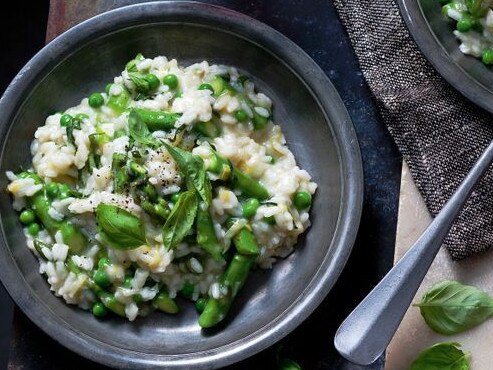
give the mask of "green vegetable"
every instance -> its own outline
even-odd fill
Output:
[[[42,250],[45,247],[49,249],[51,249],[51,247],[47,244],[37,239],[34,239],[33,242],[34,247],[37,252],[42,259],[46,260],[48,259]]]
[[[126,165],[127,158],[124,154],[120,153],[114,153],[112,157],[112,165],[113,181],[114,189],[115,193],[122,193],[126,184],[128,183],[129,177],[128,172],[125,167]]]
[[[178,200],[180,196],[180,192],[178,192],[173,194],[172,194],[170,199],[173,204],[177,204],[176,203]]]
[[[228,85],[227,82],[220,76],[218,75],[214,77],[214,78],[209,84],[212,88],[213,94],[216,98],[217,97],[222,94],[224,90],[226,90]]]
[[[89,96],[88,102],[90,106],[94,108],[98,108],[102,106],[104,103],[104,99],[102,95],[100,93],[96,92]]]
[[[59,187],[57,183],[53,182],[49,183],[48,182],[45,186],[46,195],[50,198],[53,199],[57,197],[59,193]]]
[[[105,87],[105,91],[107,95],[109,95],[112,84],[113,83],[108,83]]]
[[[195,290],[195,286],[191,283],[190,282],[186,282],[180,291],[180,294],[186,298],[191,299],[193,294]]]
[[[294,206],[299,210],[305,209],[311,206],[312,197],[310,193],[305,191],[299,191],[294,194],[293,201]]]
[[[95,283],[99,285],[100,287],[105,288],[109,287],[111,284],[111,282],[108,275],[104,269],[98,269],[95,273],[93,278]]]
[[[20,213],[19,218],[20,222],[27,225],[28,224],[32,224],[30,223],[34,222],[36,217],[34,212],[32,210],[28,209],[27,209]]]
[[[93,292],[97,295],[103,305],[109,310],[122,317],[126,317],[125,312],[125,306],[116,299],[114,295],[104,290],[96,284],[91,284],[91,288]]]
[[[214,91],[213,87],[210,84],[204,83],[200,85],[199,84],[198,90],[211,90],[209,91],[214,92]]]
[[[222,255],[223,249],[222,245],[220,244],[218,240],[214,229],[212,217],[207,209],[203,210],[200,206],[198,207],[196,224],[197,232],[197,244],[203,248],[207,252],[216,260],[219,261],[224,259]]]
[[[60,119],[60,125],[63,127],[67,127],[71,124],[72,120],[72,116],[68,114],[63,114]]]
[[[255,111],[253,111],[253,117],[252,121],[254,130],[260,130],[266,127],[266,126],[268,122],[268,118],[264,117],[260,115]]]
[[[134,249],[146,243],[145,232],[143,223],[139,218],[125,210],[115,206],[100,203],[96,209],[96,218],[100,228],[100,234],[103,240],[111,246],[117,249]]]
[[[199,205],[197,196],[193,190],[189,190],[181,193],[179,198],[167,220],[163,227],[163,242],[166,248],[169,249],[173,248],[179,243],[180,243],[192,228]]]
[[[219,298],[210,297],[202,313],[199,318],[199,325],[203,328],[208,328],[217,324],[225,318],[230,308],[234,298],[244,284],[248,276],[249,271],[253,263],[255,258],[250,256],[244,256],[239,254],[235,254],[227,269],[221,277],[220,284],[227,289],[227,294],[223,295]]]
[[[234,167],[233,168],[231,181],[234,187],[240,189],[244,195],[256,198],[259,200],[264,200],[269,198],[269,194],[267,190],[261,183]]]
[[[124,112],[128,105],[130,99],[130,95],[128,91],[122,86],[120,86],[120,87],[122,91],[119,95],[111,95],[108,100],[107,104],[115,113],[120,114]]]
[[[148,82],[149,90],[151,91],[155,90],[159,87],[160,83],[160,82],[157,76],[153,74],[150,73],[144,76],[145,80]]]
[[[207,299],[205,298],[199,298],[195,303],[195,307],[197,311],[197,312],[202,313],[204,310],[207,303]]]
[[[247,120],[248,118],[248,116],[246,112],[242,109],[239,110],[235,112],[235,117],[239,122],[243,122]]]
[[[234,235],[233,242],[238,252],[243,255],[254,256],[258,256],[260,253],[260,248],[259,248],[254,235],[247,227],[243,227],[238,234]]]
[[[263,221],[266,223],[270,225],[276,225],[276,220],[274,216],[267,216],[269,217],[265,217],[264,216]]]
[[[178,81],[179,83],[177,76],[173,74],[169,74],[163,77],[163,84],[167,85],[170,89],[175,89],[178,85]]]
[[[486,293],[481,291],[474,287],[465,285],[455,281],[444,281],[435,285],[427,292],[426,292],[418,306],[424,319],[430,328],[441,334],[450,335],[459,333],[480,324],[493,315],[493,299]]]
[[[150,90],[150,86],[148,81],[146,78],[146,76],[139,72],[128,72],[128,76],[135,86],[136,90],[137,91],[143,94],[147,94]]]
[[[194,130],[201,134],[202,135],[209,138],[214,138],[220,135],[221,131],[221,129],[215,122],[211,121],[206,121],[208,122],[199,122],[194,126]]]
[[[211,184],[206,172],[203,160],[200,157],[179,148],[164,143],[164,145],[177,164],[184,177],[188,189],[194,189],[208,207],[211,203],[212,197],[212,191]]]
[[[480,18],[486,15],[487,12],[489,7],[488,4],[484,4],[484,0],[465,0],[465,2],[469,12],[473,17]]]
[[[99,318],[102,317],[106,316],[108,312],[107,308],[101,302],[96,302],[93,306],[92,308],[92,312],[94,316]]]
[[[293,360],[285,358],[281,358],[278,362],[278,370],[302,370],[301,366]]]
[[[76,253],[82,251],[86,247],[87,243],[87,239],[80,231],[76,226],[71,223],[67,221],[62,221],[60,225],[59,229],[61,233],[63,241],[70,246],[71,253]]]
[[[247,218],[248,219],[253,217],[256,213],[258,208],[259,208],[260,204],[259,200],[255,198],[252,198],[248,200],[242,205],[242,211],[243,217]]]
[[[176,121],[181,115],[177,113],[166,112],[162,111],[154,111],[138,108],[133,109],[140,117],[147,127],[151,132],[160,130],[161,131],[167,131],[173,129]]]
[[[149,129],[141,117],[136,111],[137,110],[132,110],[129,115],[128,121],[129,133],[134,140],[142,145],[146,146],[157,147],[161,145],[161,142],[157,139],[153,137]]]
[[[422,351],[411,365],[409,370],[470,370],[470,354],[459,349],[461,344],[454,342],[442,342],[434,345]]]
[[[458,21],[456,27],[459,32],[466,32],[470,31],[473,26],[474,22],[470,17],[468,17],[464,16],[463,18]]]
[[[29,224],[27,228],[27,230],[28,234],[34,237],[38,235],[38,234],[41,229],[40,225],[38,223],[32,222],[34,223]]]
[[[138,53],[135,58],[129,61],[126,65],[126,70],[130,72],[134,72],[137,71],[137,67],[136,64],[141,61],[145,59],[143,55],[140,53]]]
[[[173,299],[169,297],[169,294],[165,291],[161,291],[156,297],[153,301],[153,306],[163,312],[173,314],[179,312],[179,307]]]
[[[486,65],[492,65],[493,63],[493,49],[489,48],[488,49],[484,49],[482,53],[482,62]]]

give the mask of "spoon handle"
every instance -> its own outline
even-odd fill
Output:
[[[385,350],[396,330],[448,232],[476,184],[489,167],[493,159],[493,143],[492,141],[453,195],[421,236],[399,261],[345,320],[338,329],[334,341],[335,346],[342,356],[354,363],[362,365],[368,365],[375,361]]]

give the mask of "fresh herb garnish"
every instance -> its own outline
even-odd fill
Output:
[[[96,218],[100,228],[99,233],[104,242],[117,249],[134,249],[146,243],[146,240],[144,226],[141,220],[136,216],[123,209],[113,205],[104,204],[100,203],[96,209]]]
[[[198,198],[194,190],[189,190],[180,194],[177,202],[174,206],[171,213],[163,227],[163,243],[167,249],[171,249],[181,242],[191,229],[194,223],[198,208]]]
[[[464,285],[456,281],[444,281],[432,287],[423,297],[420,303],[415,305],[419,307],[424,319],[430,328],[441,334],[450,335],[459,333],[480,324],[493,315],[493,300],[487,293],[483,292],[472,286]]]
[[[183,174],[188,190],[194,189],[207,206],[211,205],[212,195],[211,184],[206,171],[202,158],[189,152],[165,143],[164,145],[169,153],[178,165],[182,174]]]
[[[460,344],[455,342],[442,342],[434,345],[422,351],[411,365],[410,370],[470,370],[470,354],[459,349]]]
[[[128,122],[129,132],[131,138],[141,145],[153,147],[158,147],[161,145],[161,141],[152,136],[152,134],[143,120],[139,114],[133,109],[129,114]]]

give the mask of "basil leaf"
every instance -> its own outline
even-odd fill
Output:
[[[128,123],[129,131],[129,135],[137,142],[141,144],[146,146],[157,147],[161,145],[161,142],[157,139],[153,137],[150,131],[147,126],[144,122],[139,114],[133,109],[129,114]]]
[[[133,249],[139,247],[144,244],[146,244],[146,240],[144,226],[139,218],[125,210],[113,205],[109,205],[100,203],[96,209],[96,218],[100,228],[100,235],[104,242],[117,249]]]
[[[135,58],[129,61],[126,65],[126,70],[130,72],[134,72],[137,71],[137,65],[136,67],[137,62],[141,61],[145,59],[143,55],[140,53],[138,53]]]
[[[135,86],[137,91],[145,94],[145,93],[149,92],[150,89],[149,82],[146,80],[144,75],[138,72],[128,72],[128,76]]]
[[[194,223],[198,208],[198,199],[194,190],[189,190],[180,194],[179,198],[163,227],[163,242],[166,248],[170,249],[174,247],[183,240],[184,237],[188,234]]]
[[[470,353],[465,353],[459,349],[460,344],[455,342],[442,342],[434,345],[422,351],[411,365],[410,370],[470,370]]]
[[[481,323],[493,315],[493,299],[486,293],[481,291],[474,287],[465,285],[455,281],[444,281],[432,287],[423,297],[421,302],[417,305],[420,309],[422,316],[430,328],[440,334],[451,335],[464,331]]]
[[[211,184],[206,172],[205,166],[202,158],[189,152],[176,147],[164,143],[167,150],[178,165],[183,175],[189,190],[195,189],[207,206],[211,205],[212,193]]]

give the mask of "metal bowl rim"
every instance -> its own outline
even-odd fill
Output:
[[[436,36],[429,24],[418,1],[416,0],[397,0],[403,18],[412,37],[421,51],[439,74],[450,84],[465,97],[489,112],[493,113],[493,93],[477,80],[471,76],[457,63],[453,60]]]

